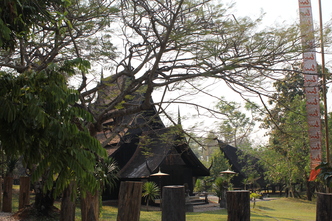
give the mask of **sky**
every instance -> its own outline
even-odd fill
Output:
[[[252,18],[256,18],[264,12],[265,14],[262,23],[262,27],[266,26],[288,24],[299,23],[299,11],[298,0],[278,0],[274,1],[270,0],[216,0],[225,4],[234,2],[235,4],[232,10],[235,16],[248,16]],[[322,10],[323,24],[332,23],[332,0],[320,0]],[[315,28],[319,29],[319,0],[311,0],[313,18],[315,26]],[[326,63],[327,67],[332,68],[332,58],[326,59]],[[327,48],[325,52],[327,56],[332,56],[332,48]],[[321,58],[318,56],[318,63],[320,63]]]
[[[299,9],[298,0],[280,0],[276,1],[266,0],[215,0],[225,5],[235,3],[234,7],[228,11],[228,12],[236,17],[242,17],[247,16],[253,19],[257,18],[264,13],[262,22],[261,27],[276,26],[281,26],[286,24],[290,24],[299,23]],[[321,0],[323,20],[323,23],[332,22],[332,0]],[[318,0],[311,0],[313,17],[316,28],[320,27],[319,26],[319,13]],[[326,67],[332,70],[332,51],[330,47],[325,50],[326,55],[325,58],[326,63]],[[232,101],[232,97],[236,102],[239,102],[240,97],[236,95],[232,96],[228,93],[223,91],[220,86],[215,86],[220,92],[221,90],[220,96],[226,96],[228,101]],[[187,116],[189,120],[182,120],[182,123],[190,125],[194,120],[190,119],[190,113],[186,113],[181,106],[181,113],[182,117]],[[332,109],[332,89],[330,88],[328,92],[328,106],[331,111]],[[257,132],[256,138],[264,140],[266,143],[267,139],[262,139],[262,132]],[[321,64],[321,59],[319,55],[317,55],[317,62]],[[211,103],[210,107],[216,105]],[[209,129],[213,129],[211,124]]]
[[[269,0],[216,0],[224,4],[233,2],[235,4],[232,10],[236,16],[248,16],[252,18],[257,18],[260,14],[264,12],[265,14],[262,22],[262,26],[278,25],[287,24],[299,23],[299,9],[298,0],[277,0],[275,1]],[[321,4],[322,16],[323,25],[327,23],[332,24],[332,0],[320,0]],[[311,0],[313,18],[314,22],[315,28],[319,29],[319,0]],[[332,70],[332,47],[328,47],[330,48],[325,48],[325,66],[331,70]],[[328,107],[331,112],[332,109],[332,88],[330,88],[328,92]],[[320,54],[317,54],[317,62],[321,65],[321,58]]]
[[[261,11],[265,12],[264,21],[267,25],[276,23],[291,22],[297,22],[299,18],[298,7],[298,0],[277,0],[275,1],[269,0],[219,0],[217,1],[224,3],[235,3],[233,10],[235,10],[235,15],[241,16],[245,16],[254,17],[260,15]],[[332,0],[321,0],[322,9],[323,21],[331,20],[332,16]],[[319,0],[311,0],[313,16],[315,21],[319,22],[319,9],[318,4]]]
[[[238,16],[245,15],[254,18],[262,13],[261,12],[262,10],[265,14],[262,25],[267,26],[271,25],[278,24],[282,25],[283,23],[290,24],[299,22],[299,11],[298,0],[279,0],[275,1],[267,0],[227,0],[225,1],[221,0],[217,0],[223,2],[234,2],[235,4],[233,9]],[[332,0],[320,0],[321,4],[322,14],[322,18],[323,24],[332,23]],[[315,28],[319,28],[319,0],[311,0],[313,18],[315,26]],[[325,65],[330,69],[332,66],[332,47],[324,49],[327,57]],[[318,63],[321,63],[321,57],[317,56]]]

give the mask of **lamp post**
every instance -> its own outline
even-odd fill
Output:
[[[222,175],[225,175],[226,176],[227,184],[227,188],[228,186],[228,185],[232,177],[230,176],[235,174],[237,173],[228,169],[219,173]]]
[[[162,195],[162,185],[161,178],[164,176],[169,176],[169,174],[161,172],[161,170],[159,166],[159,171],[156,173],[149,175],[151,176],[155,176],[159,177],[159,181],[160,193],[160,205],[161,207]]]
[[[219,173],[224,174],[234,174],[237,173],[228,169]]]
[[[231,179],[231,175],[233,175],[237,172],[232,171],[228,169],[219,173],[222,175],[225,175],[226,177],[225,185],[223,185],[223,188],[222,197],[220,201],[220,207],[223,208],[227,208],[226,192],[227,192],[229,185],[229,183]]]

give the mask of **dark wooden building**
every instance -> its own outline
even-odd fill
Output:
[[[153,181],[162,186],[169,185],[185,185],[189,193],[193,192],[194,185],[197,178],[210,175],[209,171],[199,160],[190,148],[183,134],[182,128],[180,124],[170,127],[166,127],[163,123],[154,105],[151,109],[142,111],[142,112],[111,120],[104,122],[104,130],[97,134],[97,138],[105,147],[110,157],[114,158],[118,164],[119,170],[118,174],[119,182],[124,181]],[[97,111],[108,103],[110,98],[109,94],[116,89],[110,87],[105,89],[103,94],[99,94],[94,106],[95,110]],[[144,93],[136,93],[123,105],[139,105],[144,100]],[[157,173],[159,170],[170,175],[161,177],[151,175]],[[117,197],[119,184],[115,189],[111,191],[113,199]],[[113,130],[117,127],[118,131]]]
[[[244,172],[244,168],[248,166],[250,162],[250,167],[255,170],[255,172],[258,176],[256,180],[255,181],[258,186],[263,189],[267,188],[266,187],[266,183],[264,179],[264,174],[265,170],[259,165],[258,160],[256,157],[248,154],[244,154],[242,150],[227,144],[217,139],[220,150],[224,153],[225,158],[228,160],[231,167],[230,169],[235,172],[236,172],[236,175],[232,178],[232,182],[235,188],[242,189],[244,189],[244,180],[248,178],[246,174]]]
[[[163,124],[154,122],[154,124],[161,127],[150,130],[146,130],[148,127],[129,129],[119,142],[106,146],[109,156],[115,159],[119,167],[118,177],[119,181],[154,181],[159,186],[172,185],[185,185],[189,193],[193,192],[195,182],[198,177],[206,176],[210,175],[209,171],[199,160],[192,151],[183,135],[182,130],[180,125],[166,128]],[[166,176],[150,176],[160,171],[169,175]],[[117,196],[118,189],[112,191],[112,198]]]
[[[121,169],[118,175],[121,180],[132,180],[153,181],[162,186],[169,185],[182,185],[186,184],[188,191],[193,192],[194,184],[197,178],[203,176],[208,176],[210,171],[201,163],[192,151],[185,140],[181,135],[181,130],[176,127],[171,127],[169,128],[163,128],[142,133],[139,138],[135,150],[130,158]],[[123,155],[127,154],[126,149],[127,145],[121,145],[121,147],[111,155],[116,159],[123,159]],[[150,176],[160,171],[169,175],[167,176]]]

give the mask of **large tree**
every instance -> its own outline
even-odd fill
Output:
[[[34,181],[40,181],[37,186],[38,190],[34,206],[39,212],[48,213],[53,205],[54,197],[58,196],[71,182],[75,182],[84,196],[87,191],[97,192],[106,174],[97,174],[107,162],[106,153],[95,138],[91,137],[86,124],[92,120],[92,116],[83,109],[77,106],[79,95],[78,91],[67,86],[68,77],[77,71],[85,74],[90,66],[89,62],[77,56],[68,57],[60,54],[60,50],[68,54],[76,48],[74,47],[65,48],[73,43],[70,28],[74,28],[72,22],[81,22],[80,29],[75,31],[84,32],[87,36],[105,25],[108,19],[107,13],[114,10],[104,5],[98,5],[98,1],[89,3],[96,10],[88,10],[84,2],[75,4],[69,1],[5,1],[2,10],[0,10],[2,31],[0,36],[1,46],[5,49],[1,51],[2,60],[1,65],[3,71],[0,76],[2,110],[0,115],[1,125],[0,133],[2,151],[9,160],[23,155],[23,164],[32,176]],[[83,37],[76,33],[76,38]],[[67,11],[76,12],[71,14]]]
[[[257,105],[251,102],[247,102],[243,108],[241,107],[241,103],[239,103],[232,101],[228,101],[224,98],[218,102],[217,106],[218,110],[224,114],[225,116],[219,124],[218,137],[226,143],[232,145],[236,147],[245,147],[250,140],[250,136],[253,132],[255,124],[255,121],[257,121],[259,114],[259,110]],[[250,117],[247,116],[249,113]],[[241,108],[244,110],[242,112]]]
[[[70,1],[48,0],[33,0],[35,1],[23,0],[18,1],[12,0],[4,0],[2,3],[0,13],[0,47],[6,49],[15,49],[18,39],[23,39],[30,31],[31,26],[38,21],[48,21],[51,16],[49,15],[48,9],[53,6],[61,7],[66,5]]]
[[[261,152],[261,160],[268,169],[267,176],[273,183],[283,183],[290,190],[288,194],[294,194],[294,184],[302,183],[306,184],[308,191],[308,199],[311,199],[310,186],[309,187],[308,176],[310,167],[309,156],[310,156],[309,149],[310,151],[307,133],[306,106],[305,98],[303,90],[303,77],[301,73],[295,72],[288,72],[286,76],[282,82],[275,83],[275,87],[277,92],[272,96],[276,99],[270,101],[270,103],[273,107],[265,119],[264,126],[271,128],[269,143],[264,151]]]
[[[98,61],[102,66],[112,66],[107,77],[101,83],[99,78],[90,79],[86,71],[76,71],[77,76],[68,80],[74,80],[80,95],[80,106],[94,114],[94,123],[89,126],[92,135],[101,130],[101,126],[106,120],[110,120],[150,108],[152,104],[150,99],[153,92],[158,88],[165,88],[165,93],[170,93],[175,90],[200,90],[200,83],[210,78],[225,82],[228,86],[240,93],[244,90],[262,94],[268,94],[263,85],[279,77],[278,64],[297,58],[298,52],[298,29],[294,27],[257,31],[256,26],[260,20],[228,16],[227,11],[222,5],[214,5],[209,1],[167,1],[163,2],[155,1],[122,1],[114,2],[117,9],[111,7],[109,1],[75,1],[65,7],[52,5],[51,19],[47,22],[35,22],[30,34],[25,37],[15,51],[2,51],[2,59],[1,66],[11,68],[18,72],[31,69],[37,71],[43,70],[50,62],[60,63],[76,57],[89,60],[96,65]],[[108,103],[103,103],[103,107],[88,109],[94,101],[97,94],[101,95],[100,91],[106,91],[107,87],[114,91],[107,94]],[[124,105],[130,101],[130,95],[136,92],[144,93],[144,100],[138,105]],[[176,103],[178,100],[167,100],[159,99],[154,103],[161,106],[157,109],[162,111],[169,102]],[[117,54],[113,45],[118,45]]]
[[[39,72],[47,69],[50,64],[55,63],[62,67],[68,62],[78,64],[76,69],[71,68],[65,71],[75,75],[67,80],[76,86],[80,99],[75,105],[91,113],[93,117],[93,122],[87,122],[84,126],[89,129],[90,135],[94,136],[99,132],[107,130],[108,140],[120,135],[128,127],[121,119],[125,116],[138,113],[155,105],[160,113],[171,103],[184,103],[178,98],[165,99],[166,95],[174,91],[207,91],[199,85],[208,79],[225,82],[230,88],[239,93],[246,91],[267,96],[266,84],[279,79],[283,72],[279,68],[282,63],[296,60],[300,52],[298,30],[297,26],[260,30],[256,29],[259,20],[229,16],[225,7],[221,5],[214,5],[212,1],[176,1],[126,0],[110,1],[106,0],[68,1],[63,4],[53,4],[51,0],[47,2],[47,20],[33,20],[31,28],[17,41],[19,47],[1,52],[0,67],[20,74],[29,71]],[[108,67],[106,75],[95,77],[96,72],[83,68],[87,59],[95,66]],[[152,104],[151,97],[158,87],[164,89],[164,95]],[[132,102],[138,93],[140,96],[140,102]],[[198,104],[193,104],[198,108],[208,108]],[[103,127],[106,121],[113,123]],[[221,112],[210,110],[215,115]]]
[[[106,157],[106,153],[97,140],[90,136],[89,132],[85,127],[86,120],[92,119],[90,114],[74,106],[75,103],[78,99],[78,93],[74,90],[67,87],[65,79],[60,69],[51,66],[46,69],[37,73],[32,71],[23,73],[17,76],[11,74],[0,72],[1,97],[0,102],[2,107],[0,113],[0,137],[2,150],[9,159],[14,159],[22,156],[22,162],[27,171],[27,174],[32,176],[34,182],[39,181],[34,205],[36,209],[44,214],[49,213],[54,201],[54,197],[59,195],[67,186],[71,181],[75,181],[83,192],[87,189],[97,189],[98,186],[95,181],[95,172],[96,160]]]
[[[278,69],[277,64],[290,61],[298,56],[297,49],[298,39],[296,27],[285,28],[284,30],[267,30],[256,33],[255,28],[258,21],[253,21],[247,18],[235,18],[226,16],[227,12],[222,6],[212,6],[210,1],[201,2],[171,1],[160,2],[156,1],[121,1],[119,22],[121,30],[121,39],[124,43],[121,48],[122,55],[108,79],[97,87],[86,91],[81,94],[86,98],[82,102],[90,101],[96,91],[104,87],[117,84],[117,93],[108,94],[109,103],[103,102],[104,107],[103,111],[94,113],[96,121],[91,130],[100,130],[100,125],[107,120],[115,120],[120,117],[150,108],[152,104],[150,99],[154,91],[158,88],[163,88],[165,95],[153,100],[161,113],[170,103],[191,104],[185,97],[187,89],[192,95],[195,91],[204,91],[200,85],[211,78],[217,81],[222,81],[237,92],[246,91],[262,94],[267,94],[264,84],[278,78]],[[128,95],[139,91],[144,92],[143,102],[135,105],[129,105]],[[182,95],[166,99],[167,95],[175,91],[180,91]],[[116,124],[113,128],[108,128],[117,136],[119,128]],[[208,108],[196,103],[197,109]],[[210,110],[212,114],[220,114],[219,111]]]

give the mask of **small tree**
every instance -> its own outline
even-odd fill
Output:
[[[225,191],[225,188],[227,188],[225,184],[226,181],[227,183],[227,180],[223,177],[218,177],[215,182],[214,186],[213,187],[214,193],[215,191],[217,198],[218,196],[218,202],[219,204],[221,200]]]
[[[261,197],[261,195],[257,193],[254,193],[254,192],[250,194],[250,199],[254,200],[253,201],[253,208],[255,208],[256,199]]]
[[[149,201],[152,200],[153,200],[157,198],[160,194],[160,190],[156,183],[154,182],[145,182],[143,186],[143,192],[142,196],[146,198],[145,199],[147,208],[148,211]]]

